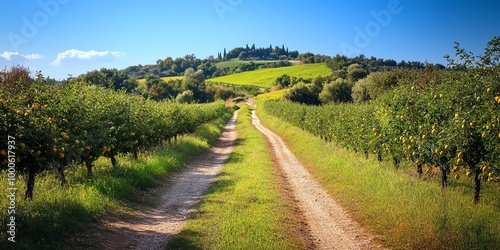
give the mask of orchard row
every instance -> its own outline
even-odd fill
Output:
[[[90,179],[92,175],[92,163],[101,156],[110,158],[113,165],[117,164],[115,157],[119,154],[132,154],[137,158],[137,152],[155,147],[180,135],[192,132],[201,124],[221,116],[226,108],[222,101],[209,104],[196,104],[188,105],[169,102],[158,102],[80,82],[72,82],[61,87],[47,85],[41,76],[30,81],[20,79],[8,84],[4,77],[4,82],[0,96],[0,137],[4,142],[9,136],[15,138],[15,148],[9,149],[6,143],[0,145],[1,161],[8,164],[9,151],[15,153],[16,171],[28,174],[26,198],[32,198],[35,174],[50,169],[55,169],[61,183],[65,184],[64,168],[85,163]],[[2,171],[7,166],[2,164]]]
[[[438,72],[416,71],[412,72],[415,77],[409,78],[397,88],[390,91],[370,104],[345,104],[322,106],[308,106],[282,101],[271,101],[263,103],[266,111],[301,128],[325,139],[360,152],[377,154],[379,159],[386,158],[393,160],[396,166],[403,160],[414,162],[420,175],[424,165],[440,167],[442,175],[442,186],[446,187],[448,175],[453,172],[456,179],[473,176],[475,185],[474,200],[479,201],[481,181],[498,181],[500,172],[500,76],[498,67],[481,68],[462,71],[442,71]]]

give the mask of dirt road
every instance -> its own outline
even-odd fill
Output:
[[[237,116],[237,112],[235,112],[218,141],[205,154],[201,155],[182,170],[171,178],[171,184],[151,191],[162,194],[161,199],[157,206],[153,209],[135,214],[128,218],[110,218],[101,229],[96,231],[93,240],[97,240],[102,249],[164,249],[167,243],[172,237],[180,232],[199,201],[206,192],[209,186],[217,177],[223,165],[230,156],[236,138],[235,123]]]
[[[303,214],[310,231],[310,236],[307,238],[313,239],[315,248],[320,249],[383,249],[373,241],[373,237],[348,216],[344,210],[327,193],[301,164],[294,155],[288,148],[280,137],[262,125],[254,110],[252,112],[252,122],[257,129],[265,135],[272,148],[276,160],[293,192],[293,195],[299,208]]]

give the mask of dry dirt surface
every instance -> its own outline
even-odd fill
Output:
[[[302,165],[286,145],[280,137],[262,125],[254,110],[252,112],[252,122],[255,127],[266,136],[268,143],[272,149],[277,164],[292,190],[296,204],[302,213],[310,235],[306,238],[313,241],[314,249],[384,249],[376,242],[371,234],[350,218],[338,203],[334,200],[328,194]]]
[[[237,112],[235,112],[218,141],[211,147],[209,151],[199,156],[180,171],[172,176],[169,184],[149,191],[161,194],[160,200],[154,209],[140,212],[131,216],[105,219],[104,223],[97,228],[91,239],[99,245],[94,247],[105,249],[164,249],[170,239],[181,231],[196,206],[211,184],[217,177],[224,164],[231,154],[236,137],[235,124],[237,117]]]

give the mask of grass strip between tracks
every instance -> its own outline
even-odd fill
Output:
[[[273,166],[271,151],[267,148],[265,138],[251,123],[251,118],[248,106],[244,105],[240,111],[236,127],[238,137],[232,155],[221,172],[218,180],[212,185],[207,194],[202,200],[198,210],[182,232],[171,241],[167,249],[269,249],[305,249],[300,237],[294,237],[293,230],[297,223],[291,214],[291,209],[281,196],[280,191],[276,178],[276,170]]]

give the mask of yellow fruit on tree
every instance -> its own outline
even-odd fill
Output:
[[[35,111],[38,110],[40,108],[40,104],[38,103],[34,103],[32,107],[34,111],[35,109]]]
[[[79,145],[80,143],[80,141],[79,140],[75,140],[74,144],[75,142],[75,145]]]
[[[60,153],[59,156],[59,158],[64,158],[65,156],[65,154],[64,153]]]
[[[425,135],[422,135],[422,140],[427,140],[428,136],[427,138],[427,135],[423,134]]]
[[[0,153],[2,156],[6,156],[7,155],[7,151],[2,149],[0,152]]]
[[[482,169],[483,174],[484,173],[488,171],[488,167],[487,166],[483,166]]]

